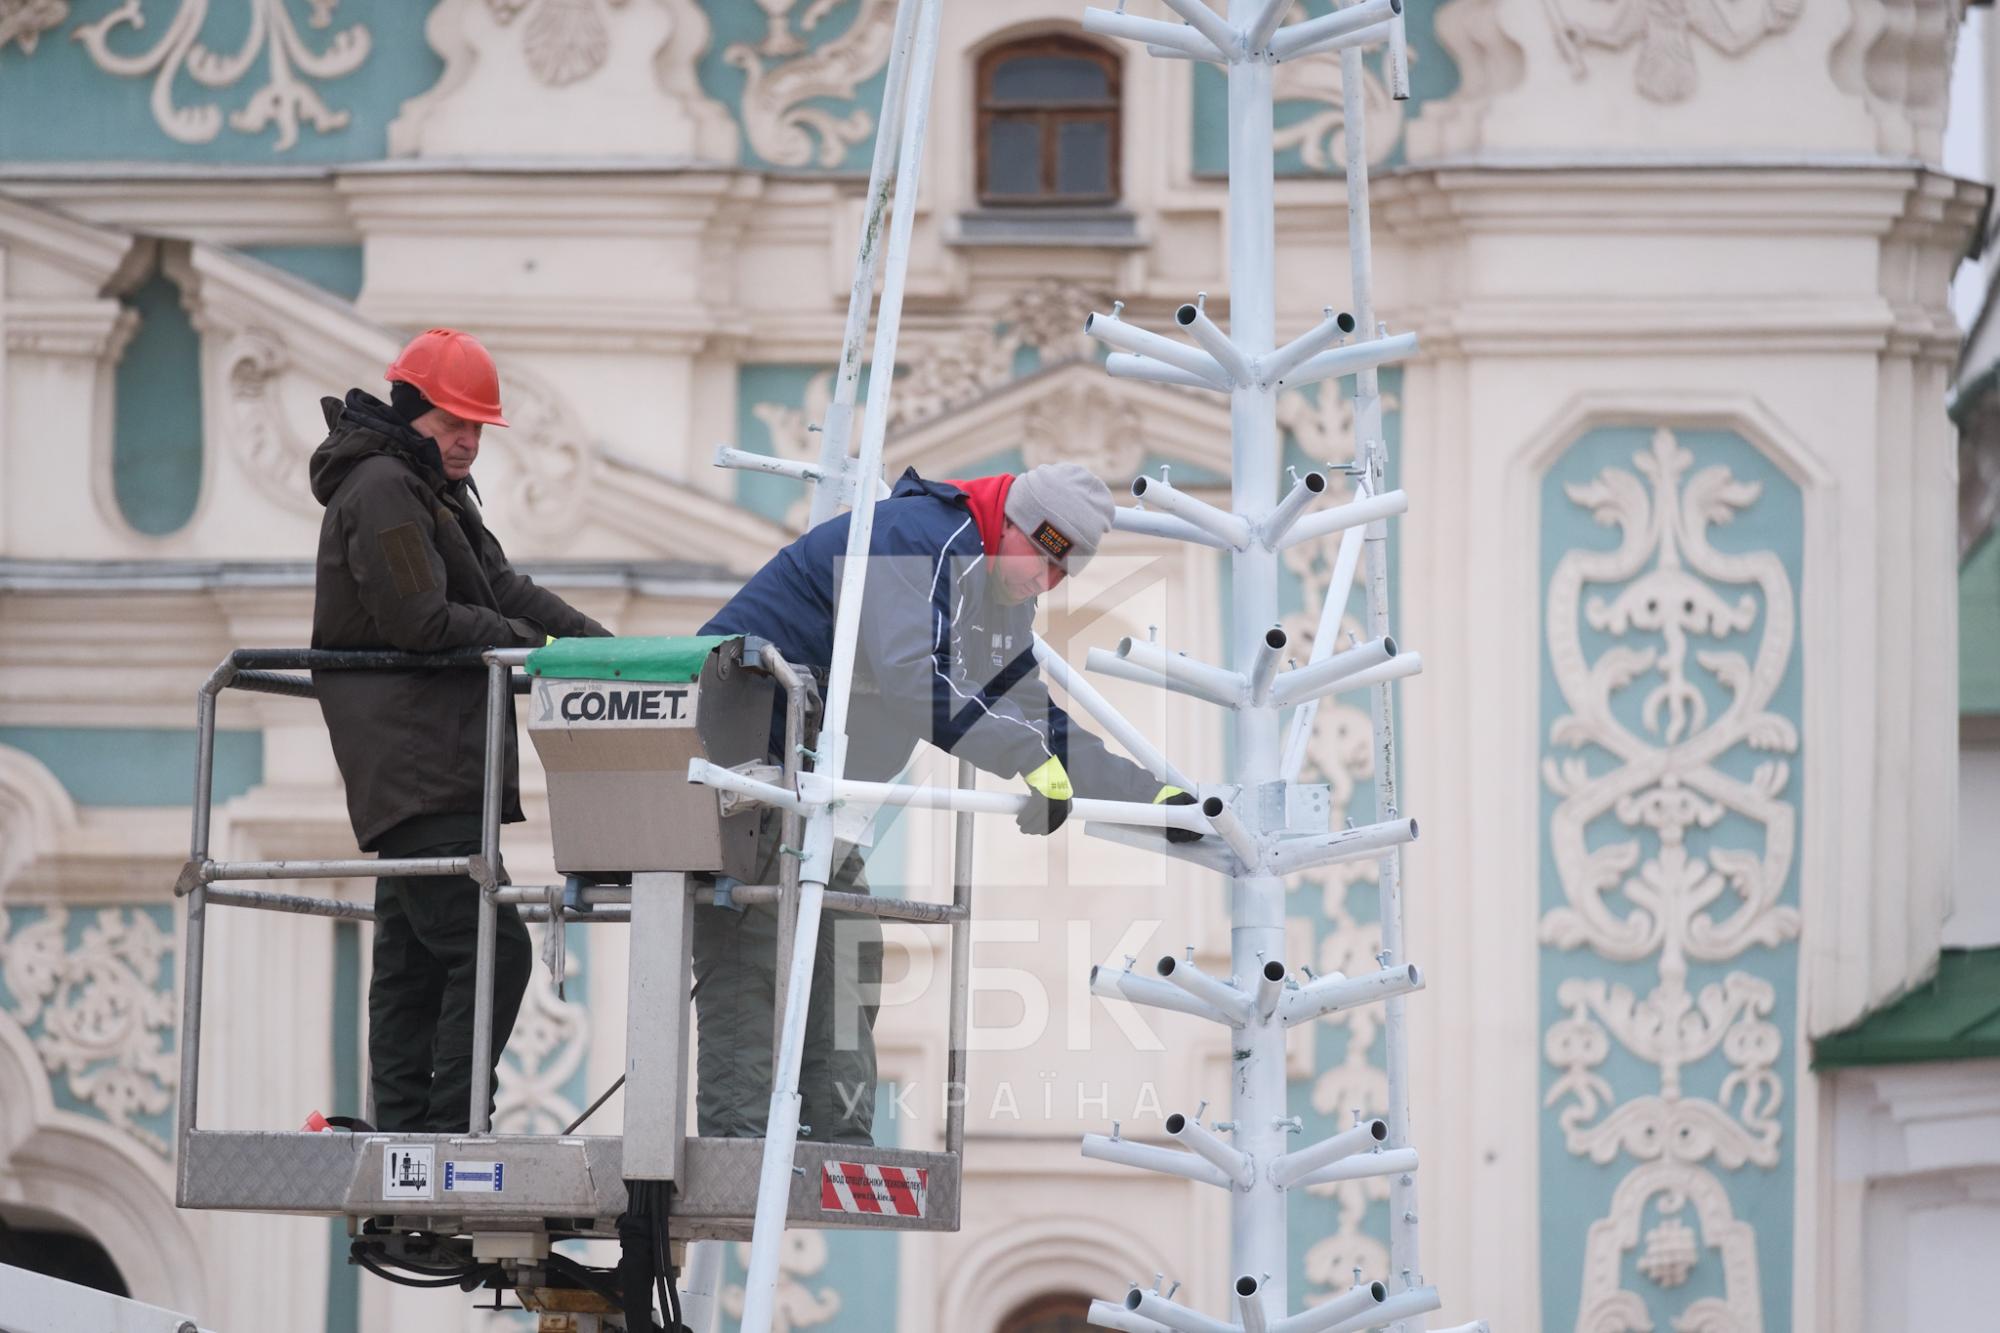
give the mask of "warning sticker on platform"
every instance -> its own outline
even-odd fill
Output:
[[[821,1190],[822,1210],[856,1214],[919,1218],[926,1217],[928,1173],[925,1169],[833,1161],[823,1163]]]
[[[485,1192],[498,1193],[503,1191],[504,1163],[497,1161],[465,1161],[447,1160],[444,1165],[443,1188],[446,1193]]]
[[[427,1145],[390,1144],[384,1149],[382,1194],[385,1199],[406,1198],[433,1198],[434,1164],[434,1146]]]

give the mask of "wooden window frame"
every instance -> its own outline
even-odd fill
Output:
[[[1001,1322],[1002,1333],[1015,1329],[1028,1327],[1037,1321],[1047,1321],[1058,1316],[1082,1320],[1086,1318],[1090,1297],[1079,1293],[1051,1292],[1034,1298],[1008,1312]]]
[[[1090,206],[1114,205],[1122,196],[1122,61],[1119,53],[1082,38],[1061,34],[1046,34],[999,45],[980,56],[976,79],[976,193],[982,208]],[[1019,59],[1037,56],[1080,57],[1098,65],[1105,73],[1109,103],[1077,102],[1008,103],[994,100],[991,83],[1000,65]],[[988,190],[991,126],[999,119],[1032,121],[1037,125],[1041,147],[1040,194],[994,194]],[[1108,192],[1088,195],[1058,193],[1059,128],[1063,123],[1105,123],[1109,130]]]

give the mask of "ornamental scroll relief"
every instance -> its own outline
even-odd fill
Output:
[[[771,29],[761,44],[737,43],[726,48],[722,58],[746,76],[740,104],[744,130],[755,152],[774,166],[839,168],[851,149],[874,133],[874,113],[855,105],[842,115],[819,104],[823,99],[852,100],[858,87],[886,66],[897,8],[894,0],[861,0],[849,27],[824,44],[808,49],[786,27],[792,5],[784,0],[762,0]],[[811,34],[842,0],[810,0],[797,22],[800,31]]]
[[[1549,822],[1549,845],[1565,901],[1542,917],[1541,942],[1560,951],[1587,950],[1610,963],[1652,963],[1658,980],[1644,995],[1600,977],[1568,977],[1556,989],[1560,1017],[1546,1032],[1545,1057],[1560,1073],[1546,1090],[1569,1152],[1599,1164],[1634,1161],[1607,1218],[1591,1230],[1578,1328],[1643,1327],[1644,1301],[1622,1287],[1621,1256],[1637,1245],[1646,1204],[1659,1201],[1638,1271],[1661,1291],[1680,1285],[1708,1247],[1721,1253],[1726,1295],[1683,1311],[1674,1328],[1761,1330],[1754,1237],[1731,1215],[1729,1195],[1705,1166],[1774,1168],[1780,1163],[1783,1034],[1771,1018],[1780,997],[1772,981],[1739,969],[1696,987],[1689,963],[1732,963],[1752,949],[1776,949],[1799,937],[1800,912],[1781,902],[1796,856],[1797,810],[1788,795],[1799,732],[1772,704],[1796,651],[1795,593],[1781,558],[1773,551],[1726,552],[1711,545],[1710,532],[1758,504],[1763,489],[1719,464],[1694,470],[1695,455],[1664,428],[1632,459],[1636,472],[1613,467],[1564,492],[1623,538],[1613,550],[1571,549],[1559,560],[1547,591],[1548,662],[1567,709],[1550,727],[1550,748],[1575,753],[1544,758],[1542,780],[1560,800]],[[1603,1071],[1615,1051],[1654,1070],[1656,1091],[1622,1095]],[[1718,1052],[1725,1063],[1712,1098],[1689,1088],[1687,1075]],[[1693,1200],[1701,1245],[1680,1215]]]

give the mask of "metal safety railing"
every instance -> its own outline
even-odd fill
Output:
[[[492,1026],[498,910],[512,904],[523,918],[560,929],[568,923],[629,923],[631,888],[613,885],[517,886],[501,882],[500,840],[509,699],[529,691],[529,677],[515,669],[525,665],[530,649],[468,649],[436,654],[304,649],[236,649],[215,668],[197,693],[197,748],[190,853],[174,888],[187,902],[177,1137],[183,1159],[198,1125],[207,907],[223,906],[356,921],[374,921],[373,907],[356,901],[224,886],[249,881],[465,875],[480,887],[469,1124],[474,1134],[491,1133]],[[314,679],[296,672],[469,669],[487,672],[480,851],[462,857],[217,860],[210,856],[215,736],[220,695],[230,689],[304,699],[318,698]],[[905,923],[951,926],[952,979],[946,1136],[947,1152],[961,1152],[964,1139],[972,848],[970,816],[955,820],[953,898],[949,904],[851,893],[825,893],[825,908]],[[779,919],[773,1041],[783,1029],[788,973],[800,891],[799,858],[781,854],[776,885],[732,885],[723,896],[707,885],[692,891],[697,905],[723,900],[739,907],[775,906]],[[769,673],[786,693],[785,784],[796,791],[818,693],[811,678],[762,640],[748,639],[744,664]],[[791,849],[802,843],[803,816],[787,809],[781,839]],[[970,785],[971,766],[959,761],[957,784]]]

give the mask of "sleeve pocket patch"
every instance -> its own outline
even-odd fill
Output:
[[[398,596],[404,599],[433,590],[437,586],[430,564],[427,544],[416,523],[405,523],[382,531],[379,536],[383,557]]]

